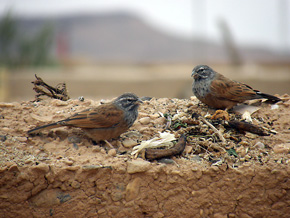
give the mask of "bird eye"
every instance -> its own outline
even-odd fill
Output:
[[[202,67],[198,69],[198,72],[202,72],[205,68]]]

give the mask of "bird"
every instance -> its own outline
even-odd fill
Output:
[[[81,128],[87,135],[90,138],[95,142],[104,141],[111,146],[107,140],[113,139],[119,137],[123,133],[127,131],[134,123],[138,116],[138,109],[140,105],[143,101],[133,93],[124,93],[112,101],[104,104],[81,111],[65,119],[56,122],[41,126],[35,128],[28,131],[29,136],[30,135],[44,129],[50,129],[59,127],[64,126]]]
[[[246,100],[259,99],[266,99],[270,103],[276,103],[282,100],[274,95],[266,94],[254,89],[248,85],[230,79],[215,71],[207,65],[198,65],[193,68],[191,75],[193,77],[192,90],[194,94],[200,101],[209,106],[216,109],[230,109],[240,103],[244,103]]]

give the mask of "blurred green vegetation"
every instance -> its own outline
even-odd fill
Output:
[[[18,29],[16,18],[12,14],[9,10],[5,15],[0,18],[0,66],[9,68],[30,67],[34,67],[54,64],[50,56],[50,51],[53,40],[53,26],[50,24],[46,24],[35,34],[31,36],[24,36]]]

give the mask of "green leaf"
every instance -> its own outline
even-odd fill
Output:
[[[230,148],[232,149],[228,149],[227,152],[229,155],[234,155],[232,156],[238,157],[238,155],[235,150],[234,148]]]

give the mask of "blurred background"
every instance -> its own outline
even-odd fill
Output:
[[[233,79],[246,83],[254,88],[270,94],[279,94],[290,93],[290,0],[215,0],[149,0],[145,1],[121,0],[63,0],[0,0],[0,101],[16,101],[33,100],[35,95],[32,82],[36,74],[49,84],[54,86],[65,81],[71,98],[82,96],[93,99],[109,98],[117,96],[124,92],[133,92],[140,96],[187,98],[192,95],[191,90],[192,77],[190,77],[193,67],[198,64],[207,64],[217,71]]]

